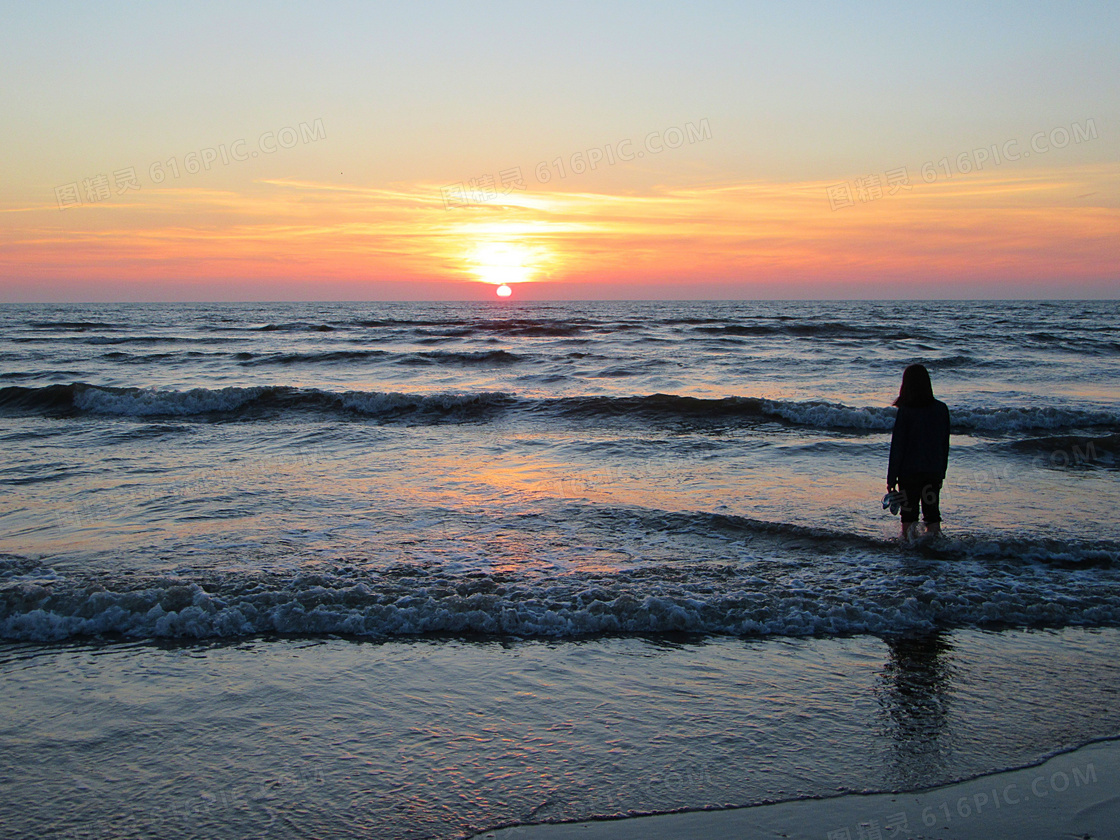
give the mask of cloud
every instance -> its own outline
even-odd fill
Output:
[[[13,216],[1,235],[0,274],[8,285],[47,280],[73,288],[110,279],[138,283],[201,283],[240,277],[256,294],[265,280],[313,292],[317,284],[425,283],[443,285],[476,281],[562,283],[570,290],[589,283],[625,289],[628,284],[717,283],[730,289],[823,288],[831,283],[882,285],[897,277],[936,289],[966,283],[1059,282],[1075,290],[1081,281],[1116,281],[1115,233],[1120,229],[1120,165],[1099,165],[1076,168],[997,170],[927,184],[915,175],[907,189],[862,196],[849,184],[852,200],[838,209],[830,199],[831,182],[738,182],[622,193],[520,191],[449,207],[438,185],[422,183],[377,187],[296,180],[260,180],[241,190],[153,189],[62,211],[52,207],[0,208]]]

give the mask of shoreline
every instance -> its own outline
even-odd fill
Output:
[[[469,840],[646,840],[704,840],[722,837],[740,837],[752,840],[852,840],[883,837],[913,840],[989,840],[993,836],[1025,839],[1075,837],[1090,840],[1115,837],[1120,821],[1120,738],[1119,734],[1063,751],[1028,765],[981,775],[935,787],[906,792],[861,792],[821,798],[807,798],[721,809],[709,809],[570,822],[517,825],[475,833]]]

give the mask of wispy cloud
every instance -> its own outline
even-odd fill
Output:
[[[1042,276],[1105,277],[1116,272],[1115,234],[1120,228],[1120,165],[982,173],[950,181],[913,184],[910,190],[833,210],[825,182],[746,182],[651,190],[642,194],[524,191],[466,207],[445,208],[437,185],[422,183],[375,187],[297,180],[263,180],[241,190],[159,189],[81,208],[0,208],[14,216],[1,234],[0,272],[7,277],[147,279],[229,277],[298,279],[312,284],[324,278],[379,280],[630,282],[707,277],[748,284],[868,277],[1029,279]]]

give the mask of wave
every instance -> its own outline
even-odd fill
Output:
[[[496,349],[485,351],[432,351],[404,354],[394,361],[399,364],[416,365],[449,364],[474,365],[513,364],[523,361],[526,357],[520,354],[513,353],[505,350]]]
[[[797,322],[791,318],[769,319],[764,323],[744,323],[734,319],[716,318],[653,318],[647,321],[637,321],[624,318],[572,317],[566,318],[497,318],[397,319],[393,318],[361,319],[348,322],[343,326],[367,329],[393,329],[458,336],[493,334],[509,336],[565,337],[589,331],[613,333],[663,327],[683,327],[692,332],[720,336],[780,336],[900,340],[914,337],[893,327],[838,322]]]
[[[0,378],[14,381],[23,380],[50,380],[54,379],[85,375],[87,372],[68,370],[39,370],[37,371],[22,371],[0,372]]]
[[[1004,367],[1005,363],[1000,360],[983,360],[966,354],[958,354],[949,356],[926,359],[923,363],[930,370],[949,370],[961,368],[982,367]]]
[[[113,351],[99,355],[101,359],[123,364],[148,364],[190,358],[197,358],[210,355],[199,351],[154,353],[138,355],[120,351]]]
[[[391,353],[383,350],[337,350],[335,351],[258,355],[246,352],[236,354],[235,357],[241,366],[255,366],[353,362],[384,358]]]
[[[572,337],[588,331],[587,325],[550,321],[539,322],[480,322],[456,327],[426,328],[418,328],[413,331],[418,335],[463,338],[485,336],[554,338]]]
[[[1109,327],[1101,331],[1105,338],[1097,338],[1092,335],[1093,329],[1083,329],[1072,335],[1067,331],[1053,332],[1038,331],[1029,333],[1024,336],[1024,344],[1045,349],[1055,349],[1072,353],[1102,356],[1111,356],[1120,350],[1120,343],[1112,339],[1113,329]]]
[[[405,331],[422,329],[475,330],[482,332],[516,331],[556,326],[562,330],[574,325],[586,325],[593,322],[586,319],[566,320],[562,319],[472,318],[401,318],[386,317],[382,318],[361,318],[319,323],[307,321],[261,323],[249,325],[222,326],[214,329],[238,331],[273,332],[330,332],[349,329],[364,330],[379,330],[383,329]]]
[[[890,544],[788,526],[697,514],[683,520],[707,519],[715,525],[761,535],[772,545],[795,551],[807,548],[816,559],[812,566],[756,563],[737,568],[683,561],[612,573],[590,572],[555,574],[463,572],[436,565],[369,570],[353,564],[320,564],[299,572],[183,572],[160,575],[62,575],[35,560],[0,556],[0,639],[54,641],[80,637],[118,635],[134,638],[224,638],[268,634],[340,634],[376,638],[440,634],[559,639],[638,634],[693,634],[743,637],[784,636],[894,635],[963,627],[999,629],[1011,627],[1120,626],[1120,591],[1115,578],[1120,546],[949,541],[942,548],[905,553]]]
[[[229,387],[218,389],[197,388],[184,391],[74,384],[37,387],[9,386],[0,389],[0,415],[40,414],[49,416],[98,415],[133,417],[198,417],[211,420],[241,420],[275,416],[279,413],[303,411],[388,420],[479,422],[500,413],[596,420],[617,419],[675,426],[683,424],[700,428],[736,424],[778,423],[814,429],[869,433],[890,431],[896,411],[890,407],[856,407],[822,401],[787,401],[745,397],[708,398],[663,394],[624,397],[591,395],[532,399],[501,392],[418,394],[375,391],[336,392],[288,386]],[[1120,411],[1040,407],[1032,408],[953,409],[953,431],[1004,434],[1027,431],[1052,431],[1102,428],[1113,429],[1120,425]],[[436,360],[470,363],[512,362],[521,358],[501,350],[485,353],[440,353],[414,354]]]
[[[244,420],[275,416],[285,412],[301,411],[372,417],[390,420],[408,416],[421,420],[457,419],[482,420],[490,410],[509,407],[515,398],[498,393],[416,395],[388,392],[353,392],[337,393],[284,386],[230,387],[219,389],[196,388],[184,391],[106,387],[76,383],[35,388],[11,386],[0,389],[0,415],[14,413],[39,413],[56,416],[81,415],[99,415],[129,417],[204,417],[210,419]]]
[[[565,337],[590,329],[639,328],[640,324],[622,328],[608,320],[585,318],[495,318],[491,319],[481,318],[404,318],[378,318],[374,319],[358,319],[347,322],[344,326],[365,329],[394,329],[424,335],[437,335],[457,337],[488,335],[535,337]]]
[[[238,337],[193,337],[170,335],[154,335],[110,336],[102,335],[80,336],[61,336],[40,335],[36,336],[21,336],[10,339],[14,343],[29,344],[41,344],[65,342],[69,344],[104,345],[144,345],[167,344],[208,344],[243,343],[249,339]]]
[[[781,336],[815,338],[896,341],[917,338],[911,333],[907,333],[895,327],[838,322],[815,322],[764,324],[747,324],[723,321],[715,323],[706,323],[693,326],[692,331],[706,334],[734,336]]]
[[[48,329],[72,331],[83,331],[93,329],[108,330],[123,329],[126,325],[95,321],[30,321],[29,326],[35,329]]]
[[[1114,410],[1050,407],[1017,407],[970,409],[951,409],[953,432],[974,432],[1002,434],[1020,432],[1075,429],[1116,428],[1120,423],[1120,411]]]
[[[283,332],[331,332],[336,330],[336,327],[326,324],[313,324],[298,322],[297,323],[269,324],[254,328],[259,331],[270,332],[278,331]]]
[[[1057,468],[1068,467],[1120,467],[1120,432],[1101,436],[1071,435],[1055,435],[1014,441],[1008,446],[1016,451],[1032,455],[1038,464]]]

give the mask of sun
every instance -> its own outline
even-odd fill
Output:
[[[497,287],[496,292],[497,296],[502,298],[506,298],[512,296],[512,289],[507,284],[503,284]]]
[[[545,255],[541,247],[524,244],[511,236],[501,239],[484,239],[475,243],[466,254],[466,267],[479,281],[509,288],[512,284],[532,281],[543,263]]]

